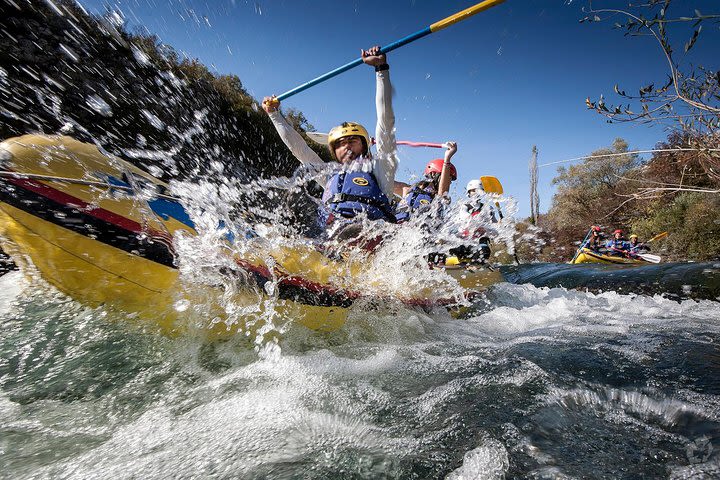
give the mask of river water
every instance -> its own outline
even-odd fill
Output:
[[[595,478],[718,478],[720,469],[720,303],[710,300],[674,300],[659,296],[590,292],[504,283],[494,286],[476,303],[473,315],[456,320],[444,311],[429,313],[402,309],[353,311],[345,328],[327,335],[290,325],[279,342],[260,346],[241,336],[217,343],[188,336],[173,339],[144,331],[106,311],[81,306],[38,280],[27,280],[19,271],[0,276],[0,475],[5,478]]]
[[[544,264],[503,268],[508,282],[496,285],[476,299],[464,318],[453,318],[444,308],[430,313],[391,305],[355,305],[344,328],[332,333],[316,333],[283,318],[277,343],[241,336],[213,342],[188,334],[173,339],[142,328],[125,315],[81,305],[36,278],[14,271],[0,276],[0,479],[76,478],[416,479],[535,478],[720,478],[720,292],[717,263],[615,269]],[[236,124],[220,125],[171,72],[152,72],[145,54],[134,48],[135,65],[97,77],[116,56],[114,15],[105,15],[99,35],[91,24],[76,21],[80,10],[45,2],[13,2],[7,30],[16,63],[0,66],[0,87],[6,94],[6,119],[20,132],[59,129],[106,147],[128,134],[127,103],[105,100],[138,96],[136,113],[150,123],[137,132],[137,148],[117,147],[127,156],[177,172],[172,155],[186,147],[202,153],[202,172],[219,176],[213,187],[172,185],[193,219],[210,238],[221,224],[241,239],[252,229],[231,215],[230,203],[240,203],[249,186],[223,171],[224,152],[208,138],[214,132],[235,132]],[[420,258],[434,250],[405,228],[405,242],[383,258],[393,277],[382,285],[409,287],[425,278],[403,269],[407,257]],[[181,266],[184,273],[213,258],[198,236]],[[508,221],[484,225],[512,248],[514,226]],[[156,117],[170,106],[187,113],[171,128]],[[260,202],[247,202],[240,210],[283,226],[270,212],[244,208]],[[296,177],[274,180],[270,186],[285,191],[303,183]],[[133,78],[145,79],[152,96],[139,94]],[[516,213],[508,199],[492,198],[501,203],[507,219]],[[153,127],[165,142],[163,151],[147,133]],[[93,94],[78,89],[91,84]]]

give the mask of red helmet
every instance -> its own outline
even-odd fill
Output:
[[[598,226],[593,225],[591,228],[592,231],[597,232],[601,232],[601,228]]]
[[[424,175],[434,174],[433,173],[441,174],[444,163],[444,159],[434,159],[428,163],[425,169]],[[448,167],[451,177],[451,181],[457,180],[457,171],[454,165],[448,162]]]
[[[622,235],[623,234],[624,234],[623,230],[619,229],[617,229],[612,233],[614,234],[618,234],[618,233]]]

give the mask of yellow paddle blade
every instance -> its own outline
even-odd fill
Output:
[[[503,188],[501,184],[497,178],[493,176],[482,176],[480,179],[483,186],[484,191],[488,193],[501,194],[503,193]]]
[[[665,231],[655,236],[646,242],[647,243],[651,242],[664,238],[668,236],[669,232]]]
[[[446,258],[445,263],[446,266],[456,266],[460,264],[460,262],[457,256],[451,256]]]

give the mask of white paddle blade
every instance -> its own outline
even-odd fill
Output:
[[[637,255],[639,257],[646,261],[653,263],[660,263],[661,261],[661,257],[657,255],[651,254],[641,253]]]
[[[324,145],[328,145],[328,133],[314,132],[306,132],[306,135],[313,141],[319,144]]]

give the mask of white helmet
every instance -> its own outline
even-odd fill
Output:
[[[480,181],[481,180],[474,179],[469,181],[466,187],[466,193],[468,193],[473,190],[482,190],[482,185]]]

